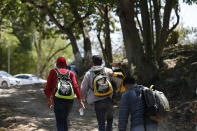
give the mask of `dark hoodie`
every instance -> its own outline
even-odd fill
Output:
[[[55,91],[57,80],[57,74],[55,70],[53,69],[52,69],[49,74],[47,81],[46,90],[46,95],[48,99],[51,97],[51,94],[54,99],[55,95]],[[66,59],[63,57],[58,57],[57,59],[56,66],[57,66],[59,71],[63,74],[64,74],[69,70],[67,69],[66,68],[67,64],[66,63]],[[80,100],[81,98],[79,89],[76,81],[75,75],[71,70],[70,74],[70,78],[72,81],[73,88],[75,93],[76,94],[78,99]]]

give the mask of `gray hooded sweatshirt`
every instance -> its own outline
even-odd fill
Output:
[[[110,96],[99,97],[94,95],[93,88],[93,79],[95,75],[94,71],[95,73],[95,71],[99,71],[103,69],[104,69],[104,71],[107,75],[108,76],[110,81],[112,81],[111,77],[110,76],[111,72],[112,73],[114,72],[110,69],[105,67],[99,66],[93,66],[85,75],[81,85],[81,94],[82,98],[85,98],[88,104],[94,104],[94,102],[105,99],[108,97],[112,98],[112,95],[114,94],[108,95]]]

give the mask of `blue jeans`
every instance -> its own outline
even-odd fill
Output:
[[[145,129],[144,125],[140,125],[133,127],[132,127],[130,131],[152,131],[157,131],[157,124],[155,123],[151,124],[147,124],[146,126],[146,130]]]
[[[68,131],[68,116],[72,108],[73,104],[73,100],[60,99],[56,98],[54,100],[54,111],[56,119],[56,123],[57,129],[59,131]]]
[[[95,102],[95,110],[97,118],[99,129],[99,131],[112,131],[113,117],[113,107],[112,100],[109,98]],[[107,121],[107,126],[105,126],[105,122]]]

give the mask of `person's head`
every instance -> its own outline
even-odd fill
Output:
[[[123,84],[125,88],[126,91],[134,85],[136,84],[136,83],[135,79],[131,76],[126,76],[124,79]]]
[[[93,65],[96,66],[101,66],[102,64],[102,57],[99,55],[94,55],[92,58]]]
[[[56,66],[59,68],[66,68],[67,67],[66,60],[64,57],[58,57],[57,59]]]

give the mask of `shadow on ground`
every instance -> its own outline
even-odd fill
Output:
[[[43,87],[37,86],[24,86],[22,87],[17,87],[0,89],[0,128],[5,129],[13,130],[36,131],[42,130],[45,131],[54,131],[56,130],[55,125],[55,120],[53,110],[49,110],[47,107],[46,102],[46,98],[44,94]],[[87,105],[87,109],[85,113],[85,116],[81,117],[80,116],[79,117],[77,100],[75,100],[73,110],[70,116],[71,122],[72,123],[71,130],[93,130],[97,128],[97,124],[95,114],[92,107]]]

